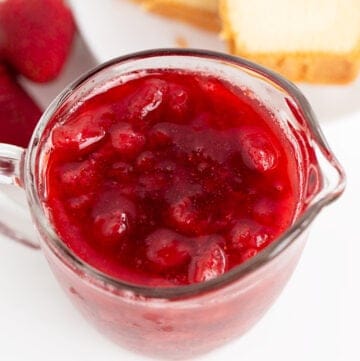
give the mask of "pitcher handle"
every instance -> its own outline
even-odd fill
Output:
[[[23,168],[24,158],[26,153],[26,149],[13,145],[0,143],[0,229],[0,233],[24,245],[34,249],[39,249],[40,247],[36,240],[33,226],[26,228],[26,223],[30,224],[30,217],[28,207],[25,198],[25,193],[23,189]],[[17,228],[14,222],[21,225],[21,230]]]

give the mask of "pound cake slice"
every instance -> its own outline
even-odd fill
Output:
[[[218,9],[218,0],[133,0],[141,4],[142,4],[145,9],[165,16],[186,22],[211,31],[220,31],[221,27]]]
[[[358,74],[360,67],[360,0],[259,0],[220,0],[220,13],[223,24],[223,35],[227,41],[231,52],[273,69],[293,81],[317,83],[345,83],[354,79]]]

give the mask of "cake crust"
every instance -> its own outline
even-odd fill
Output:
[[[224,0],[220,0],[220,6],[219,11],[222,22],[222,36],[227,42],[229,50],[232,54],[240,56],[260,64],[273,70],[281,74],[292,81],[323,84],[345,84],[355,80],[360,70],[360,39],[357,47],[350,52],[344,53],[319,52],[313,51],[306,52],[302,51],[298,52],[267,52],[252,53],[245,50],[236,40],[236,35],[231,24],[227,7],[227,2]]]
[[[187,23],[204,29],[210,31],[216,32],[220,32],[221,28],[221,24],[219,14],[212,11],[208,11],[197,7],[188,6],[187,4],[183,4],[175,3],[170,0],[132,0],[141,4],[145,9],[154,13],[174,19],[182,21]]]

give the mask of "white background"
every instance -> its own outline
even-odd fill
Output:
[[[357,207],[360,200],[360,80],[353,85],[346,87],[302,87],[318,115],[325,134],[336,155],[344,166],[348,177],[348,185],[343,197],[322,212],[313,225],[307,246],[295,273],[282,295],[265,317],[245,336],[201,358],[201,360],[227,360],[258,361],[262,360],[293,361],[313,360],[342,361],[360,360],[360,351],[358,345],[360,318],[360,261],[360,213]],[[76,311],[62,292],[51,273],[41,251],[33,251],[0,236],[0,361],[35,361],[102,360],[111,361],[146,360],[141,356],[135,355],[113,344],[95,331]],[[78,39],[66,68],[59,80],[49,85],[34,85],[24,81],[25,85],[42,106],[46,106],[53,97],[70,81],[96,63],[82,41]],[[89,40],[84,24],[79,23],[84,35]],[[98,59],[103,60],[96,52],[90,41],[90,46]]]

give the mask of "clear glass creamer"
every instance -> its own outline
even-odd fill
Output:
[[[74,82],[55,99],[42,116],[27,149],[0,143],[0,183],[21,187],[26,194],[27,201],[37,232],[40,246],[62,288],[82,314],[104,334],[119,344],[134,351],[158,358],[179,359],[189,358],[209,351],[245,333],[260,319],[277,298],[294,270],[304,247],[310,225],[322,208],[336,199],[343,191],[345,184],[344,172],[326,142],[308,102],[296,87],[278,75],[257,65],[236,57],[207,51],[165,49],[148,51],[120,57],[101,65]],[[113,86],[119,78],[125,74],[155,69],[178,69],[205,73],[227,81],[249,92],[272,112],[282,128],[291,140],[301,171],[302,186],[301,199],[304,211],[298,215],[291,227],[279,238],[254,257],[217,278],[201,283],[175,287],[154,287],[134,285],[108,276],[83,261],[64,244],[57,234],[48,217],[40,185],[46,153],[44,147],[46,134],[45,130],[59,109],[71,111],[79,104]],[[0,231],[10,237],[25,244],[36,247],[38,242],[22,232],[26,225],[17,230],[5,219],[0,221]],[[315,157],[310,163],[307,152],[310,147]],[[25,209],[19,199],[14,207]]]

